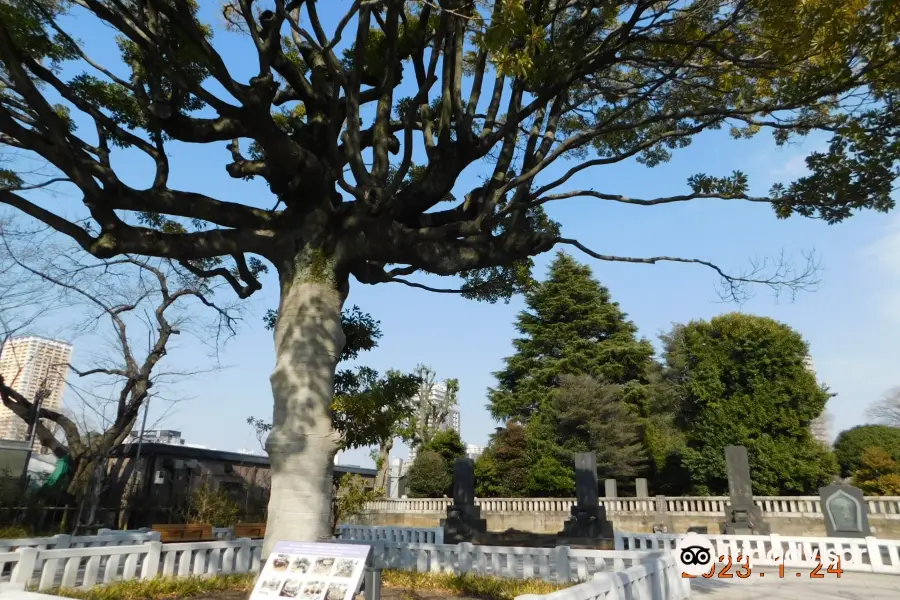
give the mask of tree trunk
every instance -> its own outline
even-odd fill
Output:
[[[266,535],[262,557],[267,557],[277,541],[321,541],[331,538],[331,501],[333,482],[333,461],[341,438],[333,427],[330,409],[333,393],[335,368],[345,340],[341,325],[341,311],[345,295],[323,270],[321,261],[308,261],[309,266],[296,275],[288,276],[282,272],[281,299],[275,331],[276,364],[271,380],[274,401],[273,426],[265,445],[271,462],[271,488]]]
[[[393,444],[393,439],[390,438],[382,443],[379,448],[379,452],[378,465],[379,469],[375,481],[375,490],[382,490],[387,494],[389,490],[385,489],[388,484],[390,469],[390,454]]]

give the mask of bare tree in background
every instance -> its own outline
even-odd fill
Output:
[[[213,299],[215,292],[208,279],[200,278],[164,259],[138,258],[126,255],[112,260],[96,260],[83,253],[50,246],[39,242],[27,243],[15,232],[5,228],[1,246],[11,264],[10,270],[30,285],[39,284],[43,295],[70,309],[83,308],[80,321],[72,323],[77,333],[98,332],[105,342],[101,351],[78,361],[85,366],[68,365],[78,377],[88,379],[88,385],[71,384],[81,401],[81,420],[72,410],[64,411],[40,406],[35,435],[55,456],[69,460],[71,472],[67,490],[76,500],[79,508],[77,528],[93,525],[106,480],[108,460],[115,448],[123,443],[131,433],[143,405],[164,386],[174,380],[196,374],[197,370],[163,370],[159,366],[173,345],[173,337],[189,331],[215,348],[222,337],[231,335],[238,316],[233,307],[217,304]],[[0,394],[3,404],[25,421],[34,417],[35,398],[26,398],[0,377]],[[193,315],[186,307],[191,300],[198,302],[214,316],[211,322]],[[59,428],[61,435],[54,435],[53,428]]]
[[[867,416],[878,423],[895,427],[900,427],[900,386],[895,386],[885,392],[880,400],[872,405],[867,411]]]
[[[434,436],[436,432],[440,430],[453,408],[457,403],[459,384],[457,379],[448,379],[443,382],[446,389],[443,395],[436,390],[440,384],[436,379],[436,372],[430,367],[419,363],[413,373],[422,382],[413,400],[415,408],[415,412],[410,418],[405,437],[411,440],[411,445],[417,449],[429,443]]]

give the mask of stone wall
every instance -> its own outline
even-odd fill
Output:
[[[483,512],[482,516],[486,519],[489,531],[504,531],[510,529],[538,533],[556,533],[562,530],[567,514],[560,512],[517,512]],[[355,524],[415,527],[435,527],[446,514],[437,512],[395,513],[367,512],[350,521]],[[827,535],[821,516],[795,514],[780,516],[766,516],[766,521],[771,525],[772,533],[784,535],[821,536]],[[723,518],[710,515],[670,515],[666,517],[668,531],[674,533],[684,533],[691,527],[707,527],[710,534],[717,534]],[[631,512],[627,514],[610,513],[609,518],[613,521],[616,531],[635,533],[651,533],[656,522],[652,512],[637,513]],[[891,518],[895,515],[871,515],[870,519],[873,535],[885,539],[900,539],[900,518]]]

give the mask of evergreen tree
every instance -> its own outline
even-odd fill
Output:
[[[528,492],[536,496],[567,496],[573,494],[572,452],[593,451],[598,455],[598,471],[605,476],[628,476],[644,471],[647,451],[642,447],[649,420],[641,417],[655,403],[650,397],[656,393],[651,381],[653,348],[649,342],[636,337],[637,330],[611,297],[609,291],[591,276],[590,268],[560,251],[550,266],[547,280],[535,285],[526,296],[527,308],[518,315],[517,328],[522,335],[513,342],[517,353],[506,359],[506,368],[496,374],[499,386],[489,391],[489,407],[493,417],[515,420],[523,425],[531,466],[526,480]],[[498,488],[503,490],[502,469],[497,466]]]
[[[664,337],[666,374],[680,397],[678,420],[685,436],[681,464],[687,471],[695,494],[723,494],[728,488],[723,448],[728,444],[747,446],[752,471],[754,492],[763,495],[808,494],[830,481],[838,469],[834,456],[811,436],[809,426],[811,421],[822,413],[830,395],[805,363],[809,347],[800,335],[787,326],[768,318],[733,313],[676,327]]]
[[[650,342],[636,339],[637,328],[611,299],[609,291],[593,278],[589,267],[578,263],[564,252],[559,252],[550,267],[547,280],[534,286],[526,295],[527,308],[518,315],[516,329],[523,335],[514,341],[515,354],[505,359],[506,368],[495,374],[499,385],[489,391],[489,410],[496,419],[515,419],[524,423],[529,421],[539,409],[546,407],[561,375],[587,375],[606,383],[622,385],[646,382],[654,351]],[[626,397],[639,391],[630,385]]]

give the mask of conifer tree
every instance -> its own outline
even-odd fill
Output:
[[[496,374],[498,385],[489,391],[489,410],[495,418],[528,422],[540,408],[547,408],[551,392],[559,385],[558,378],[563,375],[586,375],[605,383],[627,386],[626,398],[638,391],[635,384],[645,384],[652,364],[653,348],[649,341],[636,338],[637,328],[611,298],[609,291],[593,278],[589,267],[580,264],[567,254],[560,251],[550,267],[547,280],[537,285],[526,294],[527,309],[518,314],[516,329],[523,335],[514,341],[515,354],[505,359],[506,368]]]

